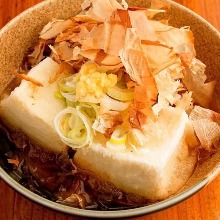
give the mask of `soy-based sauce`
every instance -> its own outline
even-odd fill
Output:
[[[139,207],[150,203],[149,201],[139,196],[126,193],[118,189],[108,182],[103,182],[94,177],[92,173],[81,169],[73,163],[74,150],[70,149],[66,152],[62,154],[57,154],[46,151],[20,132],[10,132],[1,122],[1,131],[0,136],[2,145],[0,147],[2,157],[0,163],[19,183],[33,192],[43,197],[56,202],[70,206],[88,209],[103,210],[118,210]],[[19,159],[19,166],[8,163],[8,159]]]

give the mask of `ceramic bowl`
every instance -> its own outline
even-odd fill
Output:
[[[80,10],[81,0],[47,0],[27,10],[19,15],[6,25],[0,32],[0,92],[11,78],[10,71],[19,66],[25,51],[37,41],[38,35],[43,26],[53,18],[66,18],[76,15]],[[3,146],[5,140],[0,140],[1,149],[0,156],[0,177],[18,192],[35,202],[49,208],[72,215],[84,217],[101,218],[124,218],[138,216],[156,212],[174,205],[182,201],[191,196],[212,181],[220,173],[220,151],[216,153],[199,165],[193,175],[182,190],[177,194],[166,200],[144,207],[132,209],[116,211],[100,211],[84,210],[62,205],[48,200],[33,193],[18,183],[15,177],[4,162],[3,153],[8,150]],[[220,68],[220,35],[217,30],[210,25],[207,21],[188,9],[178,4],[168,0],[172,4],[170,24],[177,27],[186,26],[190,26],[195,36],[195,44],[198,58],[202,60],[207,66],[207,73],[212,79],[215,75],[218,81],[218,71]],[[128,1],[129,5],[145,7],[150,1],[145,0],[134,0]],[[219,96],[220,92],[216,89],[213,99]],[[219,112],[220,106],[217,102],[214,109]]]

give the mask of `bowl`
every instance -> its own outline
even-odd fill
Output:
[[[37,41],[38,35],[43,26],[53,18],[61,18],[65,19],[75,15],[80,11],[81,0],[47,0],[23,12],[6,25],[0,32],[0,92],[11,79],[10,71],[19,66],[25,51]],[[84,210],[67,206],[50,201],[40,196],[35,194],[24,187],[18,182],[16,176],[10,169],[5,162],[4,154],[10,147],[6,141],[0,136],[0,177],[14,189],[26,197],[35,202],[51,209],[71,215],[83,217],[102,218],[125,218],[144,215],[159,211],[174,205],[186,199],[194,194],[211,182],[220,172],[220,150],[200,163],[192,176],[180,192],[166,200],[150,205],[138,208],[116,211],[100,211]],[[218,71],[220,68],[220,35],[218,31],[202,18],[188,9],[174,2],[167,0],[171,5],[171,11],[170,24],[176,27],[186,26],[190,26],[195,36],[195,45],[197,53],[197,57],[207,65],[207,74],[210,79],[214,77],[217,79],[217,84],[213,99],[213,107],[215,111],[220,112],[220,104],[218,98],[220,93],[219,89]],[[149,2],[149,0],[128,0],[129,5],[145,7]]]

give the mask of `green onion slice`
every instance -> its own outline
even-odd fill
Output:
[[[64,143],[73,148],[79,148],[83,147],[92,143],[93,138],[92,129],[92,123],[91,121],[85,113],[81,110],[80,106],[78,106],[74,108],[72,107],[68,107],[60,112],[55,116],[54,123],[56,131]]]
[[[63,97],[72,102],[75,102],[76,100],[75,95],[76,97],[76,85],[78,78],[78,74],[77,74],[61,79],[59,83],[59,87],[60,93]]]
[[[114,99],[121,101],[129,101],[133,99],[134,99],[134,89],[122,88],[118,85],[120,84],[116,84],[114,87],[108,88],[107,93],[107,95]]]
[[[127,134],[125,130],[126,129],[121,128],[117,128],[112,134],[110,139],[111,140],[107,141],[106,145],[107,149],[111,150],[112,151],[122,151],[126,149],[126,146]]]

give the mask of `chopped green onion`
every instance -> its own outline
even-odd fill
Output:
[[[86,138],[86,134],[87,134],[86,130],[84,126],[80,126],[82,127],[76,127],[69,132],[67,136],[68,138],[73,139],[77,142],[84,142]]]
[[[57,99],[65,101],[65,99],[60,92],[56,91],[54,94],[54,95]]]
[[[117,85],[113,86],[115,87],[109,88],[108,87],[107,94],[108,95],[114,99],[121,101],[129,101],[133,99],[134,99],[134,89],[122,88],[121,88]]]
[[[66,78],[61,79],[59,83],[59,89],[61,94],[65,99],[70,101],[75,102],[76,98],[75,99],[76,93],[76,84],[78,80],[78,74],[77,74],[70,76]]]
[[[61,87],[60,85],[60,90],[63,92],[69,92],[67,93],[73,92],[76,90],[74,89],[76,88],[72,87],[66,85],[62,85]]]
[[[69,107],[68,107],[60,112],[55,116],[54,122],[55,128],[62,141],[72,148],[80,148],[90,144],[92,142],[93,138],[92,127],[92,123],[88,116],[83,112],[79,106],[75,107],[77,108]]]
[[[80,105],[82,112],[84,112],[92,121],[93,122],[95,121],[97,114],[97,112],[99,108],[100,107],[93,103],[82,103],[84,104],[80,104]]]
[[[68,114],[64,120],[63,120],[61,125],[59,127],[61,131],[64,135],[67,135],[69,133],[70,129],[69,124],[69,120],[71,116],[69,115]]]
[[[75,102],[70,101],[66,99],[66,106],[69,107],[67,106],[74,107],[75,107]]]
[[[126,149],[126,145],[127,135],[126,131],[122,128],[117,128],[112,134],[110,140],[106,143],[106,147],[110,150],[115,151],[122,151]]]
[[[125,144],[127,136],[126,132],[125,134],[124,131],[121,129],[116,129],[112,134],[112,135],[109,141],[110,141],[110,143],[114,145],[118,145]]]
[[[132,132],[129,132],[127,136],[127,141],[128,145],[132,147],[134,151],[137,151],[137,146],[138,148],[139,144],[135,138]]]

